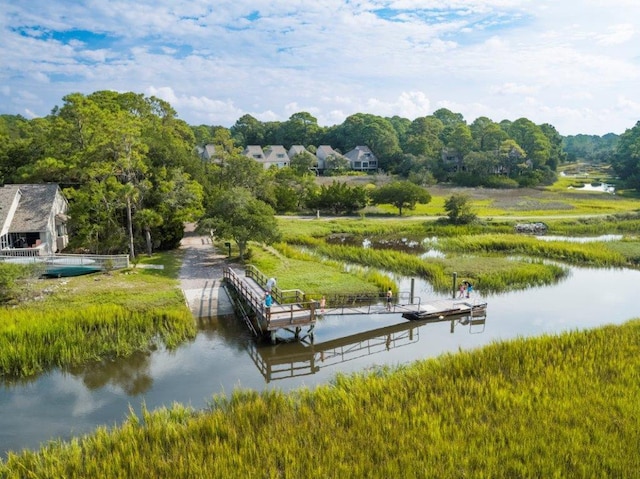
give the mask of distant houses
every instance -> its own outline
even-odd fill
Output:
[[[322,173],[326,170],[331,169],[331,158],[336,159],[338,164],[343,163],[347,165],[347,169],[354,171],[373,172],[378,170],[378,160],[369,147],[363,145],[357,146],[345,154],[340,153],[329,145],[320,145],[315,148],[315,153],[310,152],[304,145],[292,145],[288,150],[282,145],[271,145],[264,147],[260,145],[247,145],[242,152],[243,155],[260,163],[266,169],[273,167],[282,168],[290,165],[291,160],[297,155],[304,154],[314,158],[311,169],[317,173]],[[203,161],[218,163],[222,163],[222,155],[218,153],[215,145],[209,144],[196,149]]]
[[[265,169],[269,169],[273,166],[280,168],[290,165],[291,160],[297,155],[302,154],[307,154],[315,158],[312,168],[316,172],[321,173],[330,168],[331,158],[343,159],[348,166],[348,169],[355,171],[374,172],[378,170],[378,160],[367,146],[358,146],[344,155],[334,149],[329,145],[319,145],[316,149],[315,154],[310,152],[302,145],[293,145],[287,150],[281,145],[271,145],[264,148],[259,145],[248,145],[242,153],[246,157],[251,158],[262,164]],[[209,144],[201,150],[203,153],[209,149]],[[202,154],[203,160],[206,156]]]

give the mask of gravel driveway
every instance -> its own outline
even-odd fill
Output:
[[[232,304],[222,284],[224,266],[228,264],[226,255],[216,250],[213,245],[210,237],[196,234],[192,225],[187,225],[184,236],[179,247],[184,251],[183,260],[179,275],[181,286],[187,302],[195,317],[200,318],[213,317],[233,314]]]

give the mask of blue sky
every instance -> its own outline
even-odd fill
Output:
[[[19,114],[29,118],[47,115],[70,92],[90,93],[100,90],[131,91],[167,100],[188,124],[231,125],[245,113],[264,121],[286,120],[294,113],[307,110],[323,125],[335,125],[356,112],[416,119],[443,107],[462,114],[468,123],[483,115],[497,121],[522,118],[554,125],[562,135],[622,133],[640,119],[640,2],[634,0],[406,0],[77,0],[0,0],[0,113]]]

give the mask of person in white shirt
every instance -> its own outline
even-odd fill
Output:
[[[266,284],[266,288],[267,292],[271,293],[274,288],[275,288],[276,284],[276,279],[272,277],[272,278],[269,279]]]

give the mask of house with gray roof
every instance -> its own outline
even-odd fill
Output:
[[[377,171],[378,167],[378,160],[367,146],[356,146],[356,147],[344,155],[349,161],[351,169],[355,171]]]
[[[216,145],[210,144],[206,144],[204,147],[200,146],[196,148],[200,158],[204,161],[217,163],[221,163],[221,155],[217,151]]]
[[[330,156],[339,157],[339,158],[344,156],[328,145],[321,145],[317,147],[316,155],[318,162],[318,168],[321,172],[327,168],[326,161]]]
[[[293,159],[296,155],[300,154],[304,154],[306,153],[310,154],[306,148],[302,145],[292,145],[288,151],[287,153],[289,157],[289,159]]]
[[[68,237],[66,225],[68,220],[68,203],[58,185],[49,184],[11,184],[0,187],[0,254],[17,254],[29,256],[53,254],[64,249],[68,243]]]
[[[275,165],[278,169],[289,165],[290,160],[286,149],[281,145],[272,145],[267,147],[264,151],[265,159],[264,165],[265,169],[267,169]]]

